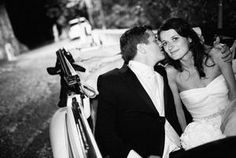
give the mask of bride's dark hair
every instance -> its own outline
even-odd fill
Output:
[[[193,53],[194,65],[196,68],[200,76],[201,77],[205,77],[205,75],[203,65],[204,59],[206,59],[205,62],[206,66],[207,60],[208,60],[210,56],[205,51],[204,45],[202,44],[200,39],[197,34],[188,23],[184,20],[180,18],[171,18],[161,25],[158,31],[158,37],[160,40],[160,32],[162,31],[166,31],[170,29],[174,29],[179,35],[183,37],[192,39],[192,41],[190,43],[190,49],[192,52]],[[179,71],[183,72],[182,64],[181,66],[180,60],[175,60],[171,59],[167,54],[167,63],[173,66]]]

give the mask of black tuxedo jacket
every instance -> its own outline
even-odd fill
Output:
[[[98,89],[99,93],[98,100],[98,107],[95,133],[95,137],[103,156],[108,155],[112,158],[121,158],[126,157],[131,149],[135,150],[139,154],[143,157],[146,157],[150,155],[162,155],[164,147],[165,135],[164,127],[165,119],[167,119],[179,135],[182,132],[179,124],[177,120],[176,111],[171,91],[168,84],[165,69],[160,66],[155,66],[155,70],[163,76],[164,82],[165,118],[159,116],[159,114],[150,98],[136,76],[128,66],[124,65],[121,69],[115,69],[98,77]]]

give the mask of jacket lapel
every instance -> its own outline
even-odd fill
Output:
[[[131,90],[139,96],[139,98],[141,98],[151,110],[157,112],[159,116],[159,114],[157,110],[156,110],[155,106],[152,101],[151,99],[144,88],[143,87],[142,85],[134,73],[127,65],[124,65],[120,70],[120,71],[122,74],[124,81],[127,85],[128,86],[132,89]]]
[[[158,72],[163,78],[164,84],[164,102],[165,116],[168,121],[171,125],[176,131],[179,135],[183,132],[182,131],[177,117],[176,110],[172,93],[168,84],[168,81],[166,72],[164,67],[159,65],[156,65],[154,68],[154,70]]]
[[[182,131],[177,118],[176,111],[175,107],[172,93],[169,87],[168,82],[167,75],[164,67],[160,66],[155,66],[154,69],[163,77],[164,83],[164,102],[165,116],[166,118],[179,135],[183,132]],[[141,84],[136,76],[133,72],[127,65],[123,65],[123,66],[120,70],[121,75],[124,81],[131,90],[132,92],[137,94],[141,100],[142,99],[146,104],[148,108],[149,107],[150,110],[156,112],[158,117],[159,115],[159,113],[155,107],[151,99]]]

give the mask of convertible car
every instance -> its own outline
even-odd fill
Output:
[[[90,60],[83,60],[84,63],[88,62],[91,67],[84,68],[83,64],[77,65],[75,61],[70,53],[64,49],[60,49],[56,52],[57,56],[57,59],[55,67],[51,67],[47,69],[48,73],[51,75],[60,75],[61,79],[61,87],[60,96],[58,104],[59,109],[55,113],[52,118],[50,125],[50,139],[54,158],[102,158],[102,156],[93,135],[96,115],[94,117],[94,105],[93,101],[97,99],[93,99],[98,93],[96,87],[96,80],[99,74],[103,73],[116,67],[120,67],[124,64],[120,54],[114,54],[111,56],[90,58]],[[197,153],[206,152],[204,146],[200,146],[202,147],[192,149],[192,151],[186,152],[185,157],[191,157]],[[226,139],[224,143],[228,146],[224,146],[229,154],[231,151],[229,147],[230,141],[236,141],[236,136],[232,139]],[[81,79],[77,72],[85,72],[89,73],[86,78]],[[233,56],[235,56],[236,41],[235,40],[230,50],[233,52]],[[233,60],[233,69],[236,74],[236,60]],[[212,151],[217,151],[217,147],[212,146]],[[184,158],[184,155],[179,156]],[[215,145],[218,146],[216,141]],[[191,156],[187,155],[190,153]],[[207,151],[210,152],[211,150]]]
[[[60,100],[58,104],[59,108],[53,116],[50,125],[50,139],[54,158],[100,158],[102,157],[93,135],[92,126],[90,115],[90,98],[92,98],[96,95],[94,90],[90,87],[86,86],[81,83],[80,78],[76,72],[76,71],[85,71],[85,68],[73,64],[74,60],[70,53],[64,49],[60,49],[56,52],[57,56],[57,60],[56,65],[54,68],[51,67],[47,69],[50,75],[57,75],[57,74],[61,76],[61,87]]]

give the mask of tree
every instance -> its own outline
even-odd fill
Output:
[[[12,60],[16,55],[20,54],[20,47],[18,42],[15,36],[12,28],[11,25],[6,9],[3,1],[0,1],[0,60]]]

